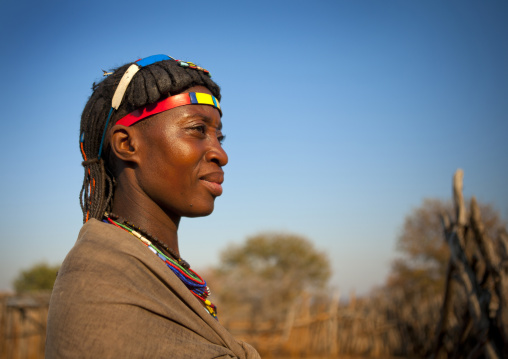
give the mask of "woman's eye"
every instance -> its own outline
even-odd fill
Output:
[[[226,136],[225,135],[221,135],[217,137],[218,140],[221,145],[222,145],[225,140]]]
[[[197,131],[201,133],[201,134],[205,134],[206,132],[206,127],[203,125],[198,125],[200,126],[196,126],[192,128],[192,129]]]

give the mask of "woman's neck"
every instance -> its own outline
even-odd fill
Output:
[[[142,190],[131,185],[129,181],[123,181],[119,180],[116,186],[112,206],[112,212],[117,215],[123,218],[130,223],[142,229],[165,244],[179,255],[178,238],[178,228],[181,217],[171,216],[166,213],[143,192]]]

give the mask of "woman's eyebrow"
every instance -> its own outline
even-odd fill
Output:
[[[185,114],[179,118],[183,121],[195,119],[199,119],[205,122],[208,126],[215,127],[213,125],[215,121],[212,117],[206,115],[201,113],[194,113],[190,114]],[[220,121],[218,127],[217,125],[217,130],[221,131],[223,127],[221,119]]]
[[[208,116],[200,115],[200,116],[203,120],[204,121],[209,125],[213,127],[212,125],[214,122],[214,120]],[[222,129],[222,121],[220,121],[218,126],[217,127],[217,128],[220,132]]]

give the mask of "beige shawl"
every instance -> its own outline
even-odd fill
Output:
[[[111,225],[95,220],[90,220],[83,226],[75,245],[66,258],[59,272],[51,298],[48,320],[46,351],[46,358],[241,358],[249,359],[260,357],[250,345],[235,339],[206,310],[164,263],[132,235]]]

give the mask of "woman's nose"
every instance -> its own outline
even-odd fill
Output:
[[[214,162],[220,166],[221,167],[225,166],[228,162],[228,156],[227,154],[219,142],[218,140],[213,146],[213,148],[208,151],[205,156],[207,161]]]

